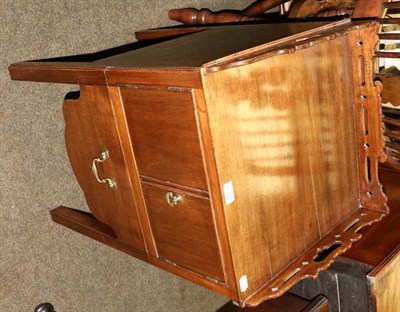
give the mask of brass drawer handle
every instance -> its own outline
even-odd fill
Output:
[[[166,202],[171,206],[173,206],[177,204],[182,201],[182,196],[178,194],[179,195],[175,195],[171,192],[167,192],[165,198],[166,198]]]
[[[110,188],[112,189],[116,189],[116,182],[113,180],[109,178],[101,178],[99,177],[96,165],[98,163],[102,163],[108,159],[109,159],[109,151],[106,149],[102,149],[101,152],[100,157],[97,157],[93,159],[92,166],[92,171],[94,176],[99,183],[107,183]]]

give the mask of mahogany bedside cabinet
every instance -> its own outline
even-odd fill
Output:
[[[67,96],[64,103],[65,137],[69,159],[92,214],[64,207],[51,210],[53,220],[81,233],[226,296],[243,306],[256,306],[268,299],[279,297],[299,280],[316,275],[361,237],[360,229],[379,220],[389,212],[378,176],[378,162],[385,158],[381,124],[380,85],[373,82],[373,53],[377,39],[375,22],[354,23],[345,20],[337,22],[312,22],[292,24],[257,24],[210,27],[199,32],[91,62],[24,62],[10,65],[11,79],[76,84],[80,85],[80,94]]]

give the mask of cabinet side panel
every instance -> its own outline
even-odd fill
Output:
[[[79,100],[65,100],[63,108],[65,123],[65,136],[68,155],[75,175],[85,195],[86,200],[90,209],[96,218],[112,227],[116,234],[118,239],[141,250],[146,250],[132,192],[132,187],[119,138],[115,119],[107,88],[101,87],[82,86]],[[108,183],[99,183],[94,176],[93,167],[96,167],[99,179],[108,178],[116,182],[116,188],[110,188]],[[95,158],[101,159],[101,153],[105,149],[109,150],[108,160],[94,162]]]
[[[297,105],[287,105],[295,100],[307,104],[307,94],[300,88],[296,88],[299,92],[294,94],[293,86],[298,83],[285,63],[293,61],[287,55],[278,58],[270,59],[247,66],[227,70],[204,77],[207,106],[222,194],[224,194],[223,185],[232,186],[234,201],[224,207],[237,280],[247,280],[249,288],[241,294],[246,297],[259,287],[296,254],[301,254],[305,247],[305,236],[313,236],[314,240],[319,237],[312,196],[305,189],[313,189],[308,168],[303,156],[305,151],[297,148],[298,133],[296,115]],[[311,225],[307,230],[298,221],[298,205],[302,202],[303,209],[301,218]],[[302,54],[295,54],[296,62],[300,73],[303,69],[304,63]],[[306,184],[298,178],[301,174],[308,176]],[[291,79],[283,84],[279,75]]]
[[[306,68],[310,113],[308,117],[310,125],[307,142],[313,142],[310,154],[310,159],[314,180],[316,209],[318,210],[319,220],[322,235],[326,234],[333,227],[354,211],[359,205],[359,188],[357,166],[357,149],[352,77],[352,66],[349,47],[346,35],[320,44],[317,47],[304,50],[305,56]]]
[[[203,75],[208,114],[222,194],[225,188],[233,185],[234,201],[225,203],[224,207],[237,280],[246,275],[249,288],[241,293],[243,299],[279,272],[337,224],[342,216],[349,214],[358,208],[357,168],[354,141],[354,114],[352,110],[352,94],[342,82],[350,81],[348,62],[338,56],[344,40],[329,40],[329,45],[334,47],[332,51],[323,42],[311,48],[317,51],[308,54],[304,49],[288,55],[280,55],[249,65]],[[343,196],[347,198],[344,206],[339,204]],[[329,95],[331,88],[335,88],[335,96]],[[341,217],[332,218],[336,214]]]

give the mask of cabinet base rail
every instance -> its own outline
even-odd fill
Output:
[[[91,213],[75,209],[62,206],[60,206],[50,211],[50,214],[53,221],[66,227],[116,249],[146,262],[148,262],[148,257],[146,252],[133,247],[119,240],[118,239],[112,228],[96,219]]]

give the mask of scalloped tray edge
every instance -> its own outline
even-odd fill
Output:
[[[333,263],[335,258],[346,251],[351,247],[353,242],[357,241],[363,236],[357,232],[364,227],[379,221],[388,214],[383,211],[360,208],[336,226],[311,247],[301,256],[294,260],[290,265],[285,268],[267,283],[260,288],[249,297],[243,301],[242,306],[254,307],[266,300],[276,298],[280,296],[291,288],[294,284],[303,279],[308,278],[317,278],[319,272],[326,269]],[[334,245],[339,245],[328,254],[323,260],[316,261],[320,252],[326,251]]]

